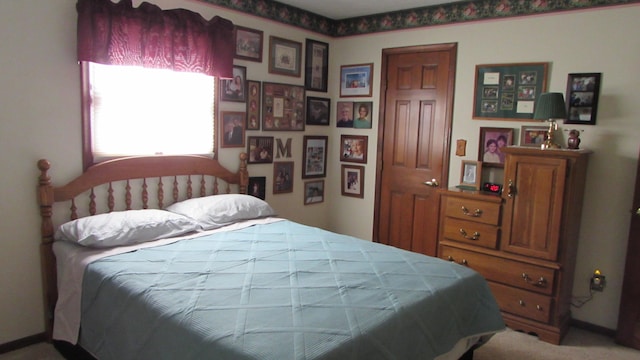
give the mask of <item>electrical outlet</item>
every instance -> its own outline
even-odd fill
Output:
[[[605,276],[599,271],[601,270],[596,269],[593,274],[590,280],[590,286],[591,290],[596,291],[603,291],[605,284]]]

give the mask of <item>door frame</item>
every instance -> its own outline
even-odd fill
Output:
[[[373,242],[379,242],[379,226],[380,216],[379,212],[381,199],[382,173],[383,167],[383,148],[385,132],[385,112],[387,81],[387,70],[388,58],[392,55],[423,52],[448,51],[451,53],[450,72],[447,97],[448,107],[447,105],[445,120],[447,129],[447,133],[444,140],[444,149],[442,163],[442,172],[440,176],[440,186],[448,187],[449,170],[449,166],[451,154],[451,145],[453,110],[454,102],[457,54],[457,48],[458,42],[446,43],[403,47],[382,49],[382,54],[380,76],[380,88],[378,129],[376,159],[376,178],[374,208],[373,237]]]

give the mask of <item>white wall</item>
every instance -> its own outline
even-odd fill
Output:
[[[374,62],[374,120],[377,114],[381,50],[385,48],[449,42],[458,42],[458,63],[452,140],[463,138],[468,140],[467,157],[460,158],[453,155],[450,171],[451,186],[459,179],[460,160],[476,158],[479,126],[514,127],[531,123],[497,122],[471,120],[473,72],[476,64],[539,61],[551,61],[549,90],[564,92],[567,72],[603,72],[603,80],[597,126],[583,126],[582,145],[595,151],[590,167],[579,252],[577,278],[576,295],[586,294],[586,279],[594,267],[600,267],[607,276],[608,287],[591,302],[575,312],[577,319],[615,329],[630,207],[640,131],[637,124],[639,95],[632,86],[638,83],[636,68],[640,58],[637,34],[640,5],[486,22],[378,34],[342,39],[331,39],[298,29],[191,0],[153,0],[163,8],[181,7],[201,12],[206,19],[218,14],[237,24],[265,30],[265,50],[263,63],[236,60],[236,64],[246,66],[248,79],[303,85],[303,79],[267,74],[268,35],[273,35],[302,42],[308,37],[331,43],[330,56],[329,92],[308,95],[332,98],[332,114],[338,97],[339,66],[343,64]],[[40,226],[36,199],[37,159],[46,158],[52,162],[52,176],[57,184],[66,182],[81,171],[81,149],[79,72],[75,57],[76,0],[22,0],[0,2],[0,155],[0,265],[0,344],[43,332],[43,323],[38,246]],[[375,171],[374,145],[377,138],[376,120],[372,130],[358,130],[316,126],[307,127],[306,135],[330,135],[325,203],[303,207],[301,164],[302,132],[254,132],[262,135],[293,140],[293,159],[296,163],[294,193],[266,197],[281,215],[295,220],[370,239],[372,230]],[[365,199],[340,197],[338,146],[339,135],[344,133],[369,135],[370,153],[366,168]],[[271,186],[272,169],[271,165],[250,165],[251,176],[267,176],[267,187]],[[220,162],[231,167],[236,167],[238,150],[223,149]],[[598,191],[598,185],[603,179],[612,182],[608,193]],[[220,103],[223,110],[244,110],[241,104]]]

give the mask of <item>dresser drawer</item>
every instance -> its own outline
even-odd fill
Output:
[[[499,225],[500,203],[495,203],[485,202],[477,200],[447,196],[446,199],[446,207],[445,216],[468,220],[476,222],[494,225]]]
[[[474,252],[444,245],[441,245],[439,256],[444,259],[456,262],[468,266],[482,274],[488,280],[548,295],[552,295],[554,290],[555,270],[531,264]]]
[[[443,237],[447,239],[489,248],[497,249],[498,227],[491,225],[453,218],[448,217],[444,219],[443,228]]]
[[[550,320],[552,300],[550,297],[495,283],[489,282],[489,286],[501,310],[513,314],[531,319],[537,321],[546,323]]]

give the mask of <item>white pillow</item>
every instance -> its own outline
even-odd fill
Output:
[[[131,210],[114,212],[80,218],[63,224],[58,228],[55,234],[55,239],[72,242],[84,246],[101,248],[133,244],[176,236],[201,229],[197,222],[190,218],[164,210],[145,209],[143,210]]]
[[[196,220],[200,224],[204,230],[214,229],[240,221],[276,215],[275,212],[268,203],[254,196],[238,194],[224,194],[190,199],[170,205],[166,210],[179,214],[184,215]]]

